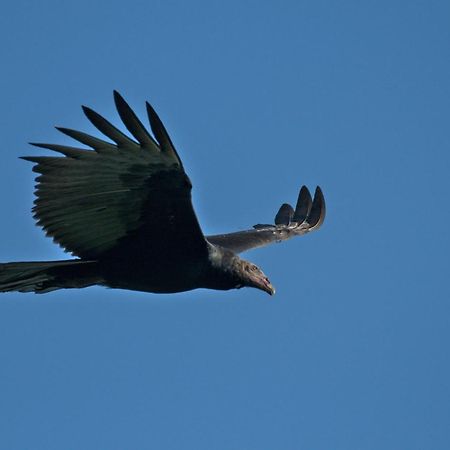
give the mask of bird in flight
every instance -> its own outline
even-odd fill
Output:
[[[273,224],[259,224],[248,230],[209,236],[203,234],[191,202],[191,182],[184,170],[182,162],[162,122],[150,104],[146,104],[152,135],[145,127],[120,94],[114,90],[114,101],[121,120],[133,138],[123,133],[100,115],[88,107],[83,107],[83,111],[92,124],[111,141],[107,141],[73,129],[57,127],[59,131],[90,148],[86,149],[64,145],[37,143],[31,145],[58,152],[61,156],[28,156],[22,158],[35,164],[32,170],[37,173],[33,213],[38,225],[57,243],[77,258],[57,261],[13,262],[0,264],[0,293],[13,291],[43,293],[65,288],[82,288],[94,285],[156,293],[174,293],[200,288],[223,290],[254,287],[273,295],[275,290],[266,275],[254,264],[239,257],[240,253],[317,230],[323,223],[325,216],[325,203],[321,188],[317,187],[313,198],[305,185],[300,190],[295,208],[285,203],[280,207]]]

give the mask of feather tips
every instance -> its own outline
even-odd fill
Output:
[[[290,205],[286,203],[281,206],[275,218],[274,225],[266,224],[259,224],[254,226],[254,229],[219,235],[207,236],[207,239],[211,244],[221,246],[237,253],[264,246],[274,242],[278,242],[282,241],[317,230],[323,223],[325,216],[325,201],[320,187],[316,188],[314,200],[311,199],[311,194],[305,185],[300,190],[295,210]]]
[[[152,131],[159,143],[162,152],[164,152],[172,158],[176,159],[180,167],[183,168],[182,163],[180,158],[174,147],[168,134],[162,122],[156,112],[150,104],[146,101],[146,107],[149,120]]]
[[[83,111],[87,117],[96,128],[106,136],[115,142],[116,142],[119,147],[137,147],[137,143],[132,140],[99,114],[90,108],[85,106],[82,106]]]
[[[117,147],[113,144],[85,133],[75,130],[63,127],[54,127],[59,131],[77,141],[81,143],[90,147],[100,153],[108,151],[109,152],[117,152]]]
[[[63,145],[43,143],[31,143],[35,146],[57,152],[64,156],[26,156],[21,158],[35,164],[33,171],[38,173],[33,212],[37,222],[53,239],[67,250],[81,257],[96,257],[100,253],[112,248],[122,238],[143,225],[143,210],[154,205],[145,205],[151,190],[165,189],[167,186],[149,185],[149,181],[160,174],[175,170],[187,177],[181,167],[181,163],[162,124],[156,114],[152,114],[152,126],[161,140],[160,144],[153,138],[119,93],[115,91],[114,98],[118,112],[125,126],[137,142],[131,139],[99,114],[87,107],[83,107],[86,116],[99,131],[112,140],[114,144],[80,131],[62,127],[55,127],[62,133],[91,148],[86,149]],[[182,185],[174,195],[178,198],[184,197],[191,187]],[[189,205],[188,209],[195,218],[189,196],[185,198]],[[155,211],[156,216],[165,211]]]
[[[286,203],[284,203],[280,208],[276,216],[274,221],[276,226],[277,225],[283,225],[288,226],[291,222],[294,215],[294,211],[291,205]]]
[[[158,145],[153,138],[149,133],[125,100],[123,98],[115,89],[113,92],[116,107],[121,119],[128,130],[136,139],[143,147],[147,147],[153,150],[159,150]]]

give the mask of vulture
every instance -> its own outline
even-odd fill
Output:
[[[33,213],[37,223],[60,246],[76,258],[68,260],[0,263],[0,293],[13,291],[43,293],[66,288],[81,288],[97,285],[113,288],[158,293],[173,293],[202,288],[224,290],[254,287],[273,295],[275,291],[267,276],[254,264],[239,257],[240,253],[317,230],[323,223],[325,216],[325,201],[320,187],[315,188],[314,199],[304,185],[300,190],[295,209],[286,203],[281,206],[272,224],[259,224],[248,230],[209,236],[203,234],[191,201],[191,182],[183,167],[182,162],[163,124],[148,101],[146,107],[152,134],[148,131],[121,95],[114,90],[114,100],[119,116],[130,135],[125,134],[96,112],[86,106],[82,107],[87,118],[109,140],[104,140],[73,129],[56,127],[59,131],[82,144],[86,148],[44,143],[30,143],[34,146],[58,152],[60,156],[29,156],[21,158],[34,163],[33,171],[37,173]]]

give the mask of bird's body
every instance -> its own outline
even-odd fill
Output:
[[[306,186],[301,189],[295,210],[288,204],[282,205],[275,219],[275,225],[258,225],[250,230],[215,236],[204,236],[192,207],[191,196],[192,184],[184,170],[182,163],[164,127],[152,107],[147,102],[147,109],[154,138],[145,128],[122,97],[115,91],[115,101],[120,117],[136,141],[132,140],[91,109],[83,107],[85,113],[91,122],[115,144],[69,129],[57,129],[93,149],[89,150],[53,144],[32,144],[64,154],[63,157],[44,156],[23,158],[34,163],[34,171],[38,173],[34,214],[38,224],[59,244],[79,259],[49,262],[24,262],[0,264],[0,292],[14,291],[42,293],[63,288],[77,288],[100,285],[116,288],[158,293],[170,293],[206,288],[223,290],[247,286],[259,288],[273,295],[274,290],[267,277],[253,264],[240,258],[238,253],[315,230],[323,223],[325,206],[321,190],[317,187],[313,202]]]

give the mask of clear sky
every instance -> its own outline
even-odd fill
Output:
[[[70,140],[53,129],[54,124],[96,133],[83,116],[79,105],[87,104],[118,124],[111,91],[117,88],[144,119],[144,100],[151,101],[169,130],[193,182],[193,200],[205,234],[232,231],[271,221],[281,202],[295,202],[299,186],[321,184],[329,207],[326,221],[320,232],[244,255],[262,267],[278,290],[274,298],[253,289],[219,292],[202,290],[168,296],[93,288],[76,291],[59,291],[43,296],[3,293],[0,299],[0,448],[10,450],[188,449],[203,450],[281,450],[450,449],[450,291],[449,287],[450,101],[450,3],[446,1],[114,1],[14,1],[3,5],[0,21],[1,75],[1,261],[62,259],[68,257],[34,225],[31,215],[33,177],[30,164],[16,157],[41,152],[26,145],[30,141],[70,144]]]

